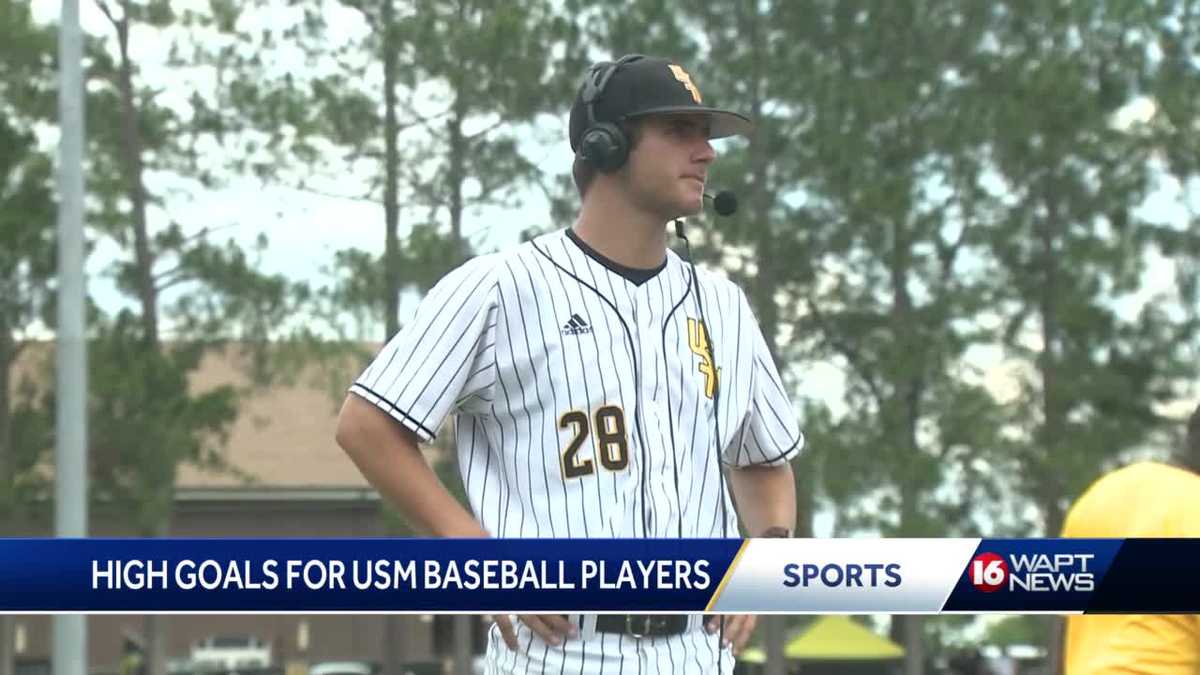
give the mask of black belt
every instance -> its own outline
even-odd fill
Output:
[[[636,638],[647,637],[659,637],[683,634],[687,630],[688,615],[653,615],[641,614],[619,615],[603,614],[596,617],[596,631],[602,633],[623,634],[632,636]]]

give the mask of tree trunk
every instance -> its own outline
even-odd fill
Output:
[[[143,617],[144,651],[142,663],[144,675],[165,675],[166,649],[166,628],[164,615],[148,614]]]
[[[13,615],[0,615],[0,675],[15,675],[15,627],[16,621]]]
[[[784,629],[785,616],[763,615],[762,620],[767,657],[765,675],[784,675],[787,671],[787,664],[783,654],[784,638],[785,640]]]
[[[381,8],[382,54],[384,77],[385,118],[383,131],[385,143],[385,178],[383,204],[385,215],[384,291],[385,295],[385,342],[399,331],[399,301],[401,270],[398,228],[399,213],[398,192],[400,162],[398,147],[398,132],[396,86],[399,48],[397,42],[393,0],[383,0]],[[403,616],[388,613],[384,618],[382,646],[384,673],[400,673],[405,659],[405,637],[403,633]]]
[[[464,91],[465,85],[463,71],[461,67],[452,74],[451,83],[454,93],[453,113],[448,121],[449,145],[449,172],[451,237],[456,261],[466,258],[466,253],[462,236],[462,221],[464,206],[463,190],[466,177],[466,164],[467,140],[462,132],[467,114],[467,95]],[[460,0],[458,4],[458,17],[460,25],[466,22],[466,2]]]
[[[1055,222],[1057,218],[1057,205],[1052,199],[1046,199],[1047,217],[1039,222],[1038,233],[1041,247],[1040,256],[1043,280],[1039,302],[1042,348],[1038,366],[1042,381],[1042,410],[1043,418],[1040,453],[1042,457],[1055,457],[1060,451],[1064,410],[1059,389],[1058,367],[1059,328],[1057,318],[1058,258],[1056,248]],[[1062,492],[1053,472],[1040,472],[1039,481],[1045,528],[1044,536],[1054,537],[1060,534],[1062,521],[1059,504]]]
[[[889,269],[893,297],[890,317],[894,344],[898,349],[897,358],[917,360],[894,374],[897,396],[883,407],[885,427],[902,433],[886,435],[902,441],[904,453],[914,457],[920,451],[917,430],[921,414],[921,397],[924,384],[919,350],[924,347],[914,335],[913,302],[907,286],[910,251],[908,233],[903,222],[897,219],[893,224]],[[898,616],[898,636],[905,648],[904,671],[905,675],[920,675],[924,668],[923,617],[916,615]],[[900,509],[899,533],[903,536],[919,536],[927,533],[919,531],[919,496],[911,476],[903,475],[899,477]]]
[[[923,628],[925,617],[921,615],[907,615],[900,617],[905,648],[904,675],[922,675],[924,671],[924,653]]]
[[[750,178],[748,199],[749,216],[755,230],[761,233],[756,245],[759,270],[750,290],[755,301],[755,311],[767,346],[776,365],[780,365],[778,338],[779,326],[779,314],[774,295],[778,284],[778,275],[772,263],[778,257],[772,254],[777,243],[769,227],[770,204],[773,200],[767,181],[767,121],[762,114],[764,96],[763,91],[765,77],[763,47],[759,38],[761,18],[756,3],[746,14],[743,27],[750,49],[750,88],[749,115],[757,122],[748,147]]]
[[[17,351],[14,344],[11,329],[4,317],[0,317],[0,511],[4,530],[0,530],[0,534],[11,536],[16,533],[7,531],[15,522],[16,501],[14,493],[12,424],[11,379]],[[15,618],[10,615],[0,615],[0,675],[13,675],[15,668],[14,637]]]
[[[1064,667],[1065,618],[1061,616],[1046,616],[1046,668],[1044,672],[1050,675],[1062,675]]]
[[[137,289],[142,312],[143,339],[150,345],[157,347],[159,340],[157,305],[157,290],[153,276],[154,259],[149,237],[146,212],[146,195],[143,179],[144,169],[138,112],[132,81],[132,63],[129,57],[129,2],[123,2],[123,16],[119,19],[111,18],[117,32],[120,52],[120,63],[118,71],[118,85],[121,101],[121,127],[122,141],[120,155],[127,193],[131,203],[131,216],[134,239]]]
[[[405,639],[402,630],[403,616],[396,614],[388,614],[384,616],[383,637],[383,674],[402,673],[405,649],[403,643]]]
[[[166,675],[166,669],[168,634],[168,618],[164,615],[149,614],[144,616],[144,642],[143,675]],[[171,516],[169,510],[152,529],[149,536],[161,538],[169,535]]]
[[[1057,368],[1058,361],[1059,328],[1057,318],[1058,258],[1056,250],[1057,235],[1055,228],[1058,217],[1057,203],[1048,196],[1045,200],[1047,216],[1038,223],[1038,230],[1043,281],[1040,300],[1042,351],[1038,366],[1042,377],[1042,406],[1043,418],[1041,452],[1044,458],[1056,456],[1060,448],[1064,410],[1061,401]],[[1042,471],[1037,479],[1040,488],[1045,530],[1043,535],[1049,537],[1061,536],[1063,516],[1060,504],[1062,489],[1053,471]],[[1062,673],[1062,622],[1050,620],[1047,638],[1047,656],[1048,672],[1052,675]]]
[[[748,290],[753,299],[760,328],[772,359],[778,368],[782,366],[779,343],[779,314],[775,299],[779,276],[772,262],[777,259],[771,252],[776,243],[769,227],[770,211],[773,195],[767,182],[767,122],[762,113],[764,96],[765,64],[763,41],[759,39],[762,17],[757,3],[752,3],[745,13],[738,12],[750,51],[750,89],[749,114],[757,123],[747,149],[750,173],[748,204],[749,217],[754,227],[761,235],[756,243],[758,274]],[[784,657],[785,637],[785,616],[763,616],[766,675],[783,675],[788,667]],[[814,479],[811,471],[796,472],[796,489],[797,509],[796,536],[811,537],[812,527]]]
[[[473,633],[473,622],[477,620],[473,615],[455,615],[453,625],[454,636],[453,640],[454,660],[454,675],[471,675],[472,671]]]
[[[384,206],[386,227],[384,264],[385,294],[385,342],[399,331],[399,307],[400,273],[398,234],[398,184],[399,166],[396,88],[397,57],[399,49],[395,43],[394,8],[393,0],[383,0],[382,11],[383,51],[385,119],[384,127],[385,145],[385,165]]]
[[[463,187],[465,180],[465,150],[466,140],[463,134],[463,125],[465,118],[465,107],[462,94],[456,95],[453,115],[448,123],[450,151],[449,156],[449,171],[451,239],[456,260],[460,260],[466,255],[462,234],[462,222],[464,206],[463,195]]]
[[[794,463],[796,482],[796,500],[797,510],[795,528],[795,538],[812,538],[814,534],[812,525],[816,506],[816,496],[815,492],[817,483],[816,465],[811,452],[803,451]]]
[[[902,672],[906,675],[922,675],[924,671],[925,656],[924,652],[923,631],[925,616],[921,615],[893,615],[891,625],[889,629],[889,638],[893,641],[904,646],[905,654]]]
[[[13,491],[13,459],[11,381],[16,354],[11,331],[7,323],[0,318],[0,511],[4,520],[10,522],[15,506]]]
[[[1061,675],[1063,668],[1065,630],[1065,623],[1063,617],[1057,616],[1047,616],[1045,638],[1047,675]],[[1056,496],[1052,496],[1042,507],[1044,512],[1045,536],[1056,537],[1061,535],[1065,515]]]

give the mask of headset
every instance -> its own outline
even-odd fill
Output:
[[[596,121],[595,103],[602,95],[608,83],[620,68],[628,63],[645,58],[642,54],[629,54],[614,62],[603,62],[592,66],[585,81],[582,96],[586,109],[588,125],[580,139],[580,156],[598,170],[604,172],[611,172],[620,168],[628,158],[630,146],[628,137],[617,123]]]
[[[702,295],[695,264],[690,247],[690,243],[685,234],[683,219],[675,219],[674,224],[676,236],[683,241],[685,249],[684,259],[689,268],[690,274],[689,285],[695,296],[701,329],[706,336],[710,358],[717,373],[714,383],[713,398],[713,408],[714,412],[713,429],[715,437],[713,443],[718,475],[722,530],[721,535],[723,539],[728,537],[728,508],[726,504],[726,479],[723,468],[724,461],[721,455],[720,399],[721,385],[716,348],[712,331],[706,323]],[[718,644],[723,645],[725,641],[724,619],[719,623]],[[723,662],[718,651],[717,661],[718,673],[723,675]],[[721,193],[726,196],[732,193]],[[736,209],[736,199],[733,208]]]

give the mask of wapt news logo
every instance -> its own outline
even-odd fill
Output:
[[[983,552],[976,555],[969,564],[967,574],[972,585],[979,591],[989,593],[1000,591],[1022,591],[1035,593],[1078,592],[1090,592],[1095,590],[1095,554],[1087,553],[1040,552],[999,554],[992,552]]]

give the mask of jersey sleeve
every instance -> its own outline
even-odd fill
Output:
[[[804,439],[791,404],[757,322],[752,318],[748,325],[753,346],[749,370],[751,379],[750,400],[740,425],[724,454],[725,462],[736,466],[779,465],[793,460],[803,447]],[[739,291],[744,312],[753,317],[745,296]]]
[[[443,277],[421,301],[414,316],[386,344],[348,390],[383,410],[426,442],[433,440],[441,423],[455,406],[472,397],[486,397],[494,383],[494,339],[497,309],[494,264],[489,255],[472,259]]]

